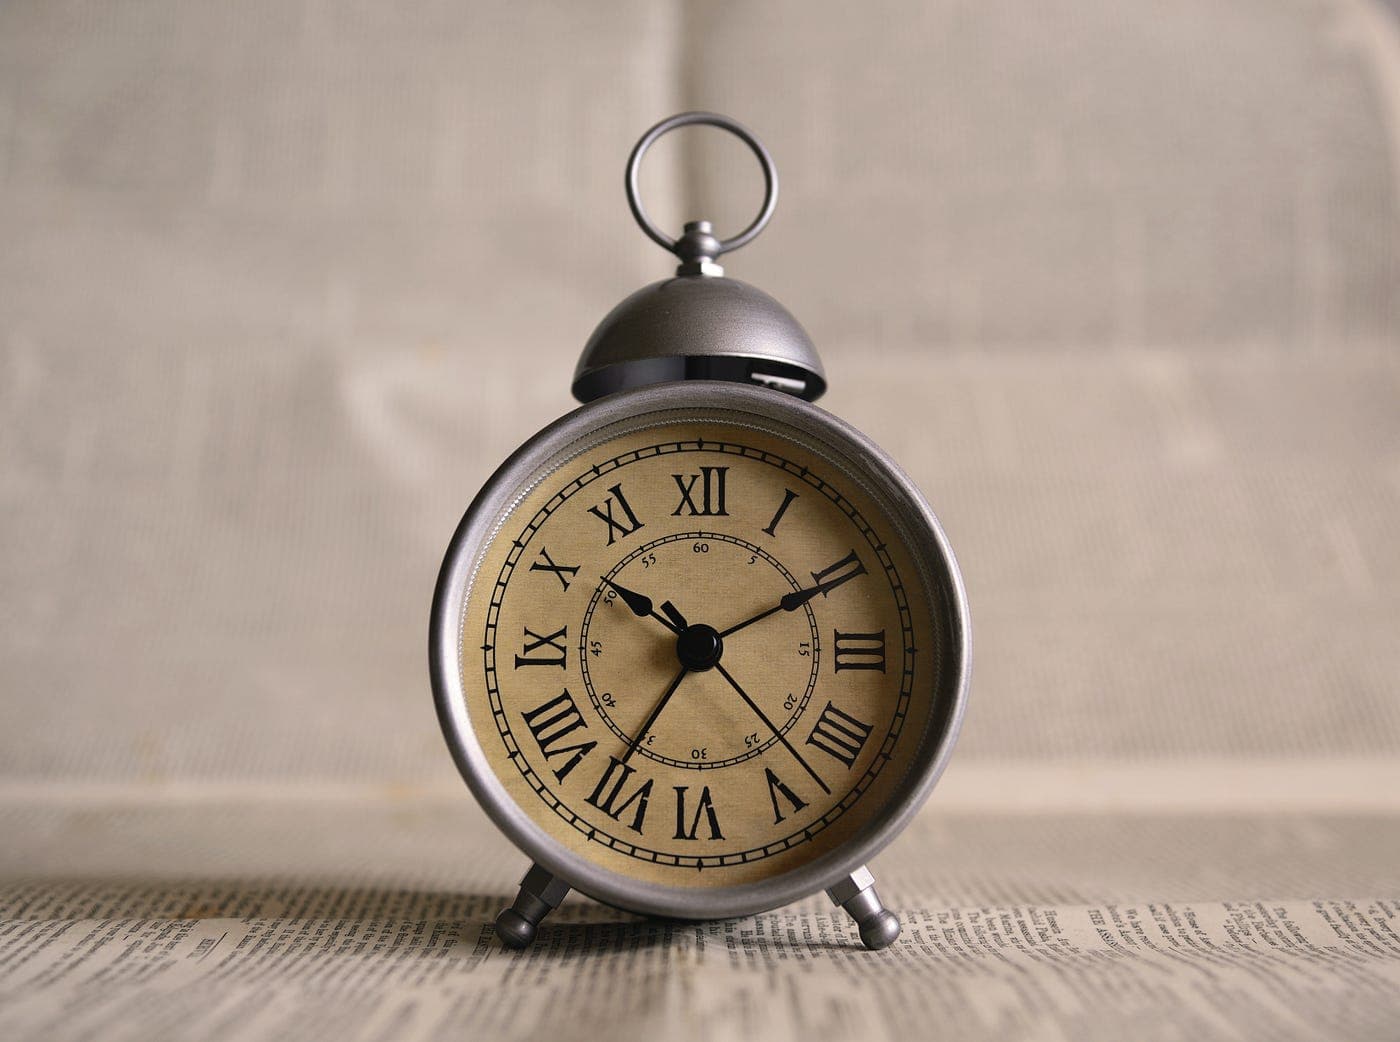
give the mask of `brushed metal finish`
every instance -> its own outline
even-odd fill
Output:
[[[899,834],[929,795],[952,752],[968,698],[971,662],[971,633],[965,591],[953,552],[940,524],[915,485],[872,441],[839,419],[788,394],[731,383],[687,380],[638,388],[585,405],[543,429],[512,455],[487,482],[461,521],[448,548],[435,591],[429,637],[430,668],[438,716],[448,745],[463,777],[494,823],[544,871],[598,901],[637,913],[691,919],[742,916],[773,908],[831,887],[857,870]],[[798,431],[804,444],[881,503],[917,561],[924,590],[943,617],[946,667],[924,692],[938,707],[920,741],[918,756],[881,816],[842,845],[789,872],[757,882],[710,889],[685,888],[642,882],[589,861],[557,843],[510,798],[490,767],[469,716],[463,687],[459,627],[477,564],[512,506],[532,487],[580,453],[621,432],[690,415],[695,410],[718,410],[717,419],[791,438]]]
[[[621,390],[670,380],[705,379],[771,386],[812,402],[826,390],[825,371],[811,339],[795,317],[774,298],[746,282],[724,277],[680,276],[650,284],[625,298],[604,318],[588,340],[576,368],[572,388],[574,396],[584,403]]]

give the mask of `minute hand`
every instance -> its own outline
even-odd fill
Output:
[[[865,574],[865,570],[853,554],[840,564],[844,565],[855,558],[855,567],[826,582],[818,581],[813,587],[790,592],[782,597],[778,605],[762,612],[721,632],[720,637],[726,637],[780,611],[794,612],[818,595],[825,595],[832,590],[858,575]],[[822,573],[813,573],[814,579]]]

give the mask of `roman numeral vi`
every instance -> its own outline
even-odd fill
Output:
[[[708,785],[704,787],[688,830],[686,826],[686,794],[689,786],[675,786],[677,806],[676,811],[677,822],[675,838],[681,840],[696,840],[702,816],[706,816],[711,840],[720,840],[724,838],[721,832]]]

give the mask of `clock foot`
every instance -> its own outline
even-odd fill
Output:
[[[563,900],[570,888],[560,879],[537,865],[532,866],[521,881],[519,893],[512,906],[502,911],[496,920],[495,929],[503,944],[512,949],[524,949],[534,940],[539,922]]]
[[[899,919],[883,906],[875,889],[873,876],[867,867],[862,866],[826,891],[832,902],[843,908],[856,921],[862,942],[870,951],[887,947],[896,940],[900,932]]]

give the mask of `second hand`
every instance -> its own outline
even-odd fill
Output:
[[[827,795],[831,795],[831,790],[824,781],[788,741],[786,737],[772,722],[762,710],[720,663],[716,662],[714,667],[769,729],[778,740]]]

